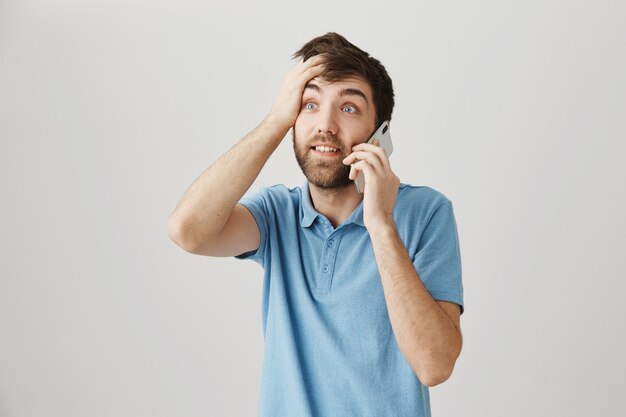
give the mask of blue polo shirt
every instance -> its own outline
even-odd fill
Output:
[[[363,224],[362,202],[344,223],[334,228],[328,219],[314,210],[306,182],[303,187],[290,188],[280,185],[264,188],[240,201],[253,215],[259,227],[261,239],[258,250],[238,255],[239,259],[253,259],[264,268],[262,322],[265,345],[258,416],[305,417],[369,416],[373,417],[430,416],[429,388],[422,385],[400,351],[391,327],[382,286],[368,232]],[[451,201],[431,187],[401,184],[394,211],[397,229],[419,275],[433,298],[458,303],[463,313],[463,294],[458,234]]]

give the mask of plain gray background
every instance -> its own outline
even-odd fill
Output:
[[[295,64],[289,56],[310,38],[335,30],[383,62],[395,83],[396,105],[391,126],[396,151],[390,161],[403,182],[434,187],[453,201],[461,242],[466,311],[462,317],[464,348],[451,379],[431,390],[433,416],[613,416],[621,413],[626,344],[624,329],[626,174],[626,7],[622,1],[421,1],[401,6],[392,2],[268,2],[261,4],[200,1],[97,0],[1,1],[0,9],[0,417],[256,416],[263,349],[261,326],[261,269],[254,262],[189,255],[168,239],[165,222],[188,186],[216,159],[260,122],[270,108],[284,75]],[[280,182],[294,187],[304,182],[287,138],[272,157],[251,189]]]

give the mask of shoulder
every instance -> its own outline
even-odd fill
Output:
[[[293,200],[295,199],[300,200],[302,195],[302,187],[288,187],[283,184],[275,184],[275,185],[263,187],[260,189],[264,190],[266,196],[270,198],[281,200]]]
[[[428,186],[414,186],[406,184],[401,184],[396,205],[394,209],[394,217],[398,231],[405,244],[410,255],[414,258],[424,245],[434,236],[445,241],[447,245],[456,242],[456,226],[452,202],[444,193]]]
[[[421,212],[426,211],[433,211],[442,204],[451,204],[450,199],[440,191],[428,186],[419,186],[401,183],[399,188],[398,197],[396,205],[405,210],[417,210]]]
[[[255,201],[261,203],[269,208],[280,208],[294,204],[298,204],[301,199],[302,191],[300,187],[294,187],[290,188],[282,184],[275,184],[277,185],[266,186],[262,186],[255,191],[246,195],[242,200],[242,202],[249,201]]]
[[[437,211],[452,212],[452,202],[444,193],[428,186],[418,186],[401,183],[399,189],[398,196],[394,210],[394,217],[399,228],[413,230],[423,230]]]

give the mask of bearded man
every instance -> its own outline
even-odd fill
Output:
[[[188,252],[209,256],[233,256],[258,262],[264,269],[262,325],[265,345],[259,409],[259,416],[430,416],[429,388],[449,379],[463,344],[459,318],[464,309],[458,234],[451,201],[432,187],[403,184],[393,172],[388,157],[377,141],[366,143],[378,126],[391,118],[394,102],[393,84],[383,64],[336,33],[328,33],[308,42],[293,55],[301,61],[287,74],[267,118],[207,169],[188,189],[168,221],[168,236]],[[243,198],[270,156],[291,128],[294,153],[306,179],[302,187],[270,186]],[[357,190],[353,181],[361,172],[366,182],[362,193]]]

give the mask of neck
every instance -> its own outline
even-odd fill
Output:
[[[309,189],[311,200],[315,209],[327,218],[335,228],[346,220],[363,199],[363,195],[358,193],[354,183],[350,183],[346,187],[337,189],[329,189],[321,188],[309,182]]]

